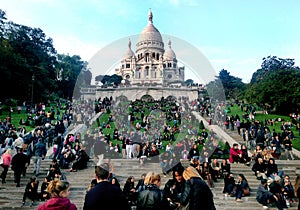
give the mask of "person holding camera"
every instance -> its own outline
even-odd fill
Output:
[[[184,168],[180,163],[172,168],[173,178],[168,180],[164,187],[163,192],[164,194],[167,198],[170,204],[171,209],[177,209],[178,205],[180,202],[180,198],[182,193],[183,193],[185,185],[185,181],[183,177],[183,174]]]

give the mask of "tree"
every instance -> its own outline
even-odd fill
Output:
[[[116,75],[118,74],[115,74],[111,75],[100,75],[95,78],[96,81],[100,81],[105,85],[118,85],[120,84],[122,80],[122,76]]]
[[[251,82],[249,83],[253,83],[258,82],[263,79],[264,76],[269,72],[275,71],[281,69],[281,70],[288,69],[299,69],[299,67],[293,65],[295,64],[294,59],[286,58],[287,59],[279,58],[275,57],[277,56],[267,56],[269,57],[265,57],[262,59],[263,61],[261,65],[261,69],[258,69],[252,76]]]
[[[7,18],[6,17],[6,13],[2,10],[0,8],[0,38],[4,37],[3,36],[4,30],[5,32],[5,22]]]
[[[219,92],[221,92],[219,88],[223,88],[223,90],[227,99],[231,98],[236,99],[245,91],[246,87],[246,86],[242,81],[242,79],[230,75],[230,74],[227,70],[223,69],[219,72],[219,77],[218,75],[217,80],[219,80],[221,84],[217,84],[217,82],[215,81],[211,82],[213,83],[208,86],[212,88],[213,88]],[[216,91],[213,91],[214,95],[216,94]]]
[[[251,103],[263,104],[264,105],[268,104],[274,109],[276,113],[283,114],[288,114],[292,112],[298,111],[300,107],[300,70],[298,66],[294,66],[293,59],[278,59],[275,56],[271,57],[269,56],[267,59],[263,59],[262,69],[256,70],[258,71],[254,73],[248,88],[246,92],[246,99]]]
[[[81,70],[86,63],[78,56],[74,56],[58,55],[53,45],[53,42],[51,38],[46,36],[44,32],[39,28],[32,28],[28,26],[17,24],[11,21],[7,22],[5,14],[1,9],[0,12],[0,87],[3,91],[0,97],[1,102],[8,98],[13,98],[22,101],[30,101],[34,87],[34,102],[46,101],[52,97],[62,97],[71,98],[77,78]],[[88,76],[87,75],[85,82],[89,81]],[[32,81],[33,75],[35,79]]]
[[[186,86],[192,86],[194,84],[194,80],[190,79],[188,79],[184,82]]]
[[[59,89],[61,93],[60,97],[72,98],[73,95],[75,98],[79,97],[80,93],[80,88],[84,85],[90,85],[91,77],[91,73],[87,67],[87,62],[81,60],[81,57],[77,55],[73,55],[73,56],[63,54],[59,54],[57,57],[57,70],[63,69],[62,70],[62,80],[57,82],[59,85]]]

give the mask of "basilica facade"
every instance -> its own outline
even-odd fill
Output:
[[[135,54],[132,50],[131,45],[131,40],[128,41],[128,48],[122,59],[120,68],[116,69],[115,72],[118,75],[122,76],[123,80],[127,81],[131,84],[146,84],[169,85],[173,83],[180,83],[184,82],[185,76],[185,70],[184,66],[179,67],[177,62],[176,55],[172,48],[170,38],[168,41],[168,45],[165,51],[165,45],[161,35],[157,28],[153,24],[153,15],[151,9],[148,14],[148,23],[146,27],[142,30],[139,36],[138,41],[136,45],[136,49]]]

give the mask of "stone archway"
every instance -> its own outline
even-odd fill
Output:
[[[153,101],[154,99],[151,95],[147,94],[146,94],[142,96],[141,99],[143,101]]]
[[[118,96],[116,98],[117,101],[128,101],[130,100],[126,97],[128,96],[122,95]]]
[[[167,100],[172,101],[176,101],[178,99],[174,96],[170,95],[166,97]]]

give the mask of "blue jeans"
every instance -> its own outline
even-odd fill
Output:
[[[34,165],[34,169],[35,175],[38,174],[39,174],[41,164],[42,158],[43,157],[36,156],[32,156],[32,158]]]

